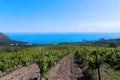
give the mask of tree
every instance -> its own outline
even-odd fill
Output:
[[[109,44],[109,47],[115,47],[113,48],[118,47],[118,44],[114,42],[113,42]]]

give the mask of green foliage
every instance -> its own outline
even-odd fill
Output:
[[[112,66],[118,68],[120,68],[120,49],[118,48],[112,48],[98,47],[88,46],[84,46],[65,44],[61,44],[59,45],[55,45],[39,46],[29,47],[25,47],[14,49],[11,48],[10,50],[7,48],[8,51],[0,50],[0,71],[5,71],[19,65],[26,66],[27,66],[31,63],[33,63],[33,62],[38,64],[41,70],[42,75],[43,74],[46,74],[50,66],[51,67],[55,61],[57,61],[66,55],[69,55],[67,54],[71,53],[75,52],[75,54],[77,57],[78,62],[83,64],[84,62],[84,66],[88,66],[88,68],[92,70],[95,69],[96,69],[96,61],[94,51],[96,51],[98,55],[98,64],[100,65],[104,63],[110,64]]]
[[[92,70],[97,68],[96,65],[96,58],[94,52],[95,50],[98,55],[98,62],[99,66],[104,63],[106,63],[114,67],[120,67],[120,49],[118,48],[112,48],[98,47],[86,46],[82,46],[84,47],[80,47],[78,51],[77,49],[75,52],[76,56],[80,59],[78,59],[79,62],[83,62],[84,60],[84,63],[88,63],[84,66],[87,66],[87,64],[89,68],[92,69]]]
[[[113,48],[118,47],[117,43],[113,42],[111,43],[110,43],[109,47],[115,47]]]
[[[68,48],[68,46],[60,45],[52,45],[50,46],[43,46],[29,47],[25,47],[15,50],[11,50],[11,49],[8,51],[5,51],[1,50],[0,53],[0,71],[6,71],[6,70],[14,67],[20,65],[24,66],[28,66],[29,64],[34,62],[38,64],[41,70],[42,75],[43,74],[46,74],[49,67],[53,65],[53,64],[56,60],[61,58],[66,55],[70,53]],[[6,49],[8,50],[8,48]]]

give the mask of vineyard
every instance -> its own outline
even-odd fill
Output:
[[[81,47],[81,50],[80,48],[77,52],[76,50],[76,55],[79,57],[80,61],[87,63],[90,69],[96,69],[96,65],[94,64],[96,63],[95,59],[95,55],[97,52],[98,55],[98,57],[99,61],[98,59],[99,63],[98,64],[100,65],[104,63],[106,63],[115,68],[120,69],[120,49],[118,48],[106,48],[102,47],[104,48],[100,47],[99,48],[93,47]]]
[[[21,48],[19,49],[11,51],[13,50],[5,50],[0,52],[0,71],[9,71],[11,68],[21,66],[29,66],[31,62],[32,63],[37,63],[41,69],[41,73],[44,74],[46,74],[47,70],[49,66],[53,65],[53,63],[57,60],[70,53],[67,48],[67,46],[45,46],[47,47],[43,46],[39,46],[35,47]]]
[[[87,74],[89,74],[90,71],[96,71],[97,68],[102,68],[100,67],[104,64],[110,65],[110,68],[111,66],[113,70],[114,68],[113,72],[118,71],[116,70],[120,70],[120,48],[112,48],[98,47],[93,47],[89,46],[85,47],[86,46],[82,47],[84,46],[80,47],[80,49],[74,53],[77,55],[78,61],[78,62],[82,64],[82,66],[85,66],[88,70]],[[114,80],[112,79],[117,80],[118,80],[120,79],[119,74],[120,76],[120,73],[115,76],[117,77],[113,76],[115,77],[109,80]],[[96,58],[97,55],[97,60]],[[112,76],[114,75],[109,75]],[[98,79],[101,80],[103,79]]]
[[[91,80],[94,73],[96,73],[96,68],[97,70],[98,66],[101,68],[103,64],[109,64],[113,71],[114,70],[119,71],[120,69],[120,48],[116,48],[102,47],[88,46],[84,46],[68,44],[60,44],[58,45],[54,45],[38,46],[26,47],[22,47],[14,49],[15,48],[7,48],[2,50],[1,48],[0,53],[0,71],[3,72],[9,71],[13,68],[21,66],[28,66],[32,63],[37,63],[41,71],[40,73],[44,75],[46,75],[49,71],[51,66],[53,66],[55,62],[57,62],[65,56],[70,54],[74,52],[78,62],[81,68],[85,68],[85,75],[87,75],[91,76]],[[120,78],[119,76],[120,74],[119,72],[114,79],[117,80]],[[97,64],[96,61],[96,54],[98,58]],[[113,80],[112,78],[111,80]]]

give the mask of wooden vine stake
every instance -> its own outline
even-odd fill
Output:
[[[98,79],[101,80],[100,68],[98,60],[98,55],[96,51],[94,51],[94,52],[96,59],[96,65],[98,72]]]

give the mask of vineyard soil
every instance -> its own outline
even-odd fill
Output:
[[[61,60],[54,66],[52,68],[46,77],[49,79],[47,80],[86,80],[83,74],[82,75],[82,70],[76,62],[74,54],[69,54],[71,55],[66,56]]]
[[[31,65],[27,67],[23,67],[19,68],[18,69],[6,74],[5,76],[0,77],[0,80],[34,80],[32,79],[38,78],[39,80],[40,76],[39,72],[40,72],[38,65],[37,67],[37,64],[31,64]]]

